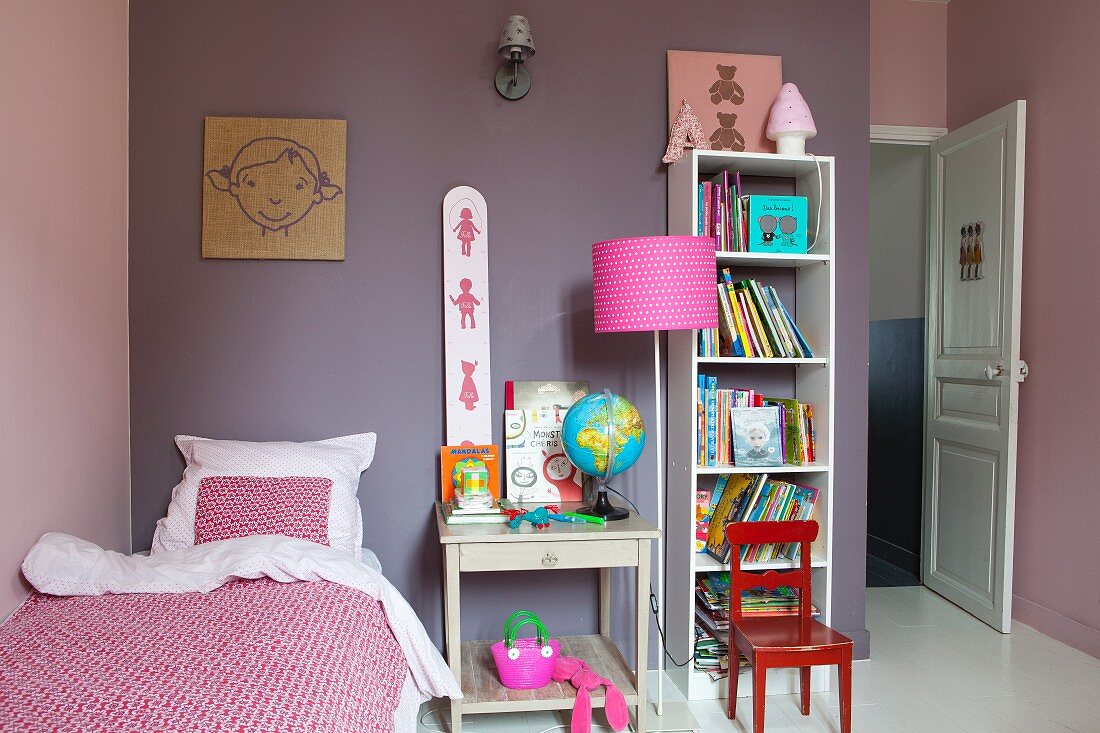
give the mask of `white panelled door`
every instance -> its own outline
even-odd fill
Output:
[[[1020,357],[1020,305],[1024,156],[1025,101],[1017,101],[937,140],[932,146],[929,267],[927,283],[923,549],[923,583],[1002,633],[1010,631],[1018,391],[1028,369]]]

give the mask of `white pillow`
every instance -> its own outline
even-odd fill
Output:
[[[189,436],[176,436],[175,441],[187,464],[181,481],[174,489],[166,517],[158,520],[151,548],[151,554],[194,546],[196,505],[200,482],[209,476],[322,477],[332,480],[328,524],[328,538],[331,546],[357,556],[363,540],[362,514],[357,497],[360,475],[372,463],[376,442],[375,432],[312,442],[255,442],[218,440]]]

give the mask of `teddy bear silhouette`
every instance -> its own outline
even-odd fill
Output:
[[[709,88],[710,98],[713,104],[720,104],[723,100],[730,101],[734,104],[739,105],[743,103],[745,99],[744,89],[738,83],[733,80],[738,67],[718,64],[716,67],[719,77]]]
[[[738,114],[718,112],[717,116],[719,127],[711,134],[709,139],[713,149],[722,150],[744,151],[746,147],[746,141],[742,134],[734,128]]]

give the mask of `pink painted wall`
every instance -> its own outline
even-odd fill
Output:
[[[28,591],[17,570],[25,553],[42,533],[53,530],[68,532],[118,550],[129,550],[129,472],[127,298],[127,181],[128,25],[126,0],[37,0],[5,4],[0,31],[0,92],[5,102],[0,118],[0,138],[3,142],[3,174],[0,178],[0,527],[0,619],[13,609]]]
[[[1095,656],[1100,656],[1100,554],[1095,527],[1100,513],[1100,489],[1090,460],[1097,454],[1096,416],[1100,413],[1100,398],[1095,371],[1100,359],[1096,322],[1100,250],[1094,240],[1096,190],[1093,167],[1100,158],[1100,107],[1091,93],[1100,74],[1100,57],[1094,53],[1095,38],[1100,29],[1100,3],[1058,0],[1037,3],[1032,0],[952,0],[948,17],[948,122],[952,129],[1018,98],[1027,99],[1027,115],[1022,343],[1022,354],[1032,373],[1021,389],[1014,587],[1014,617]]]
[[[946,127],[947,35],[947,5],[934,2],[917,2],[913,0],[870,0],[870,68],[871,124]]]

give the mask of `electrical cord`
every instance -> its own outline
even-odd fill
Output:
[[[817,216],[816,221],[817,225],[815,229],[812,243],[807,248],[807,253],[811,252],[818,243],[818,237],[821,226],[821,216],[823,193],[823,178],[820,163],[814,154],[809,153],[810,157],[814,160],[817,170],[818,181],[817,212]]]
[[[649,591],[650,609],[654,617],[654,621],[661,639],[661,648],[666,658],[676,667],[683,667],[692,662],[694,658],[694,654],[690,655],[685,661],[681,662],[675,659],[668,650],[665,632],[660,623],[659,608],[659,603],[651,583],[649,587]],[[604,488],[613,493],[627,503],[637,514],[642,515],[637,506],[627,497],[620,492],[605,483]]]

